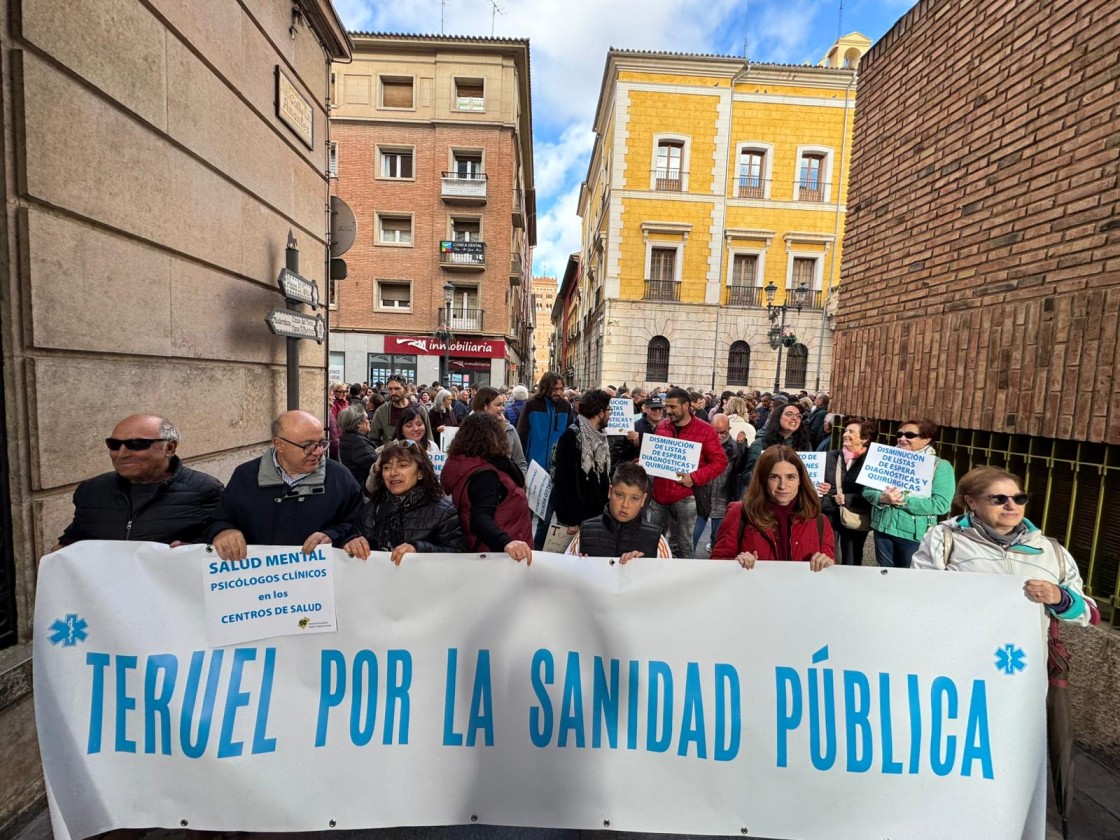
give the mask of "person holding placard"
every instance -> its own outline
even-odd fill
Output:
[[[863,550],[870,529],[871,505],[862,495],[864,488],[858,482],[858,477],[866,457],[868,448],[876,433],[875,423],[871,419],[855,417],[847,420],[842,436],[842,448],[827,453],[824,475],[823,493],[821,501],[823,511],[828,517],[838,538],[840,563],[844,565],[862,566]]]
[[[863,496],[872,506],[871,526],[874,536],[877,564],[882,567],[909,568],[914,554],[927,531],[937,524],[938,517],[946,515],[950,510],[955,484],[955,474],[951,463],[942,459],[937,459],[930,497],[918,497],[896,487],[882,489],[864,488]],[[907,420],[901,425],[897,434],[897,446],[903,450],[936,456],[933,444],[939,431],[938,425],[929,419]]]
[[[458,426],[458,421],[452,408],[453,396],[449,391],[440,389],[436,394],[432,407],[428,413],[430,425],[436,435],[441,435],[445,428]]]
[[[736,442],[748,448],[753,445],[757,437],[757,431],[750,421],[750,411],[744,397],[730,396],[726,404],[726,414],[729,424],[731,437]]]
[[[498,417],[504,425],[505,432],[511,448],[511,458],[524,474],[528,468],[528,463],[523,451],[518,433],[510,423],[505,413],[506,397],[490,386],[482,386],[476,390],[471,405],[472,411],[488,413]]]
[[[441,482],[457,509],[467,552],[506,551],[514,560],[531,562],[533,536],[524,476],[510,458],[509,443],[501,423],[495,415],[477,411],[466,417],[449,447],[448,458],[441,475]]]
[[[792,404],[775,404],[766,423],[749,449],[745,466],[740,476],[739,495],[743,494],[750,481],[755,464],[763,452],[770,447],[776,445],[786,446],[798,451],[811,451],[809,436],[800,407]]]
[[[820,571],[835,564],[835,546],[832,528],[822,513],[818,494],[800,457],[789,447],[777,445],[767,449],[757,461],[755,471],[743,501],[731,503],[717,535],[711,553],[712,559],[734,559],[745,569],[752,569],[758,560],[787,560],[807,562],[812,571]]]
[[[610,484],[610,455],[607,436],[602,432],[611,415],[610,396],[606,390],[593,389],[588,391],[580,402],[575,423],[564,432],[557,443],[553,463],[553,492],[556,497],[555,509],[557,520],[566,527],[570,535],[577,533],[581,522],[600,513],[607,501]]]
[[[372,551],[390,552],[390,560],[398,566],[405,554],[426,553],[456,553],[464,551],[464,542],[456,511],[445,498],[431,462],[420,446],[410,439],[386,443],[367,483],[372,497],[364,510],[360,535],[344,545],[344,549],[351,555],[366,561]]]

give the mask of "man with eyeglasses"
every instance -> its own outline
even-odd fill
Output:
[[[198,542],[203,539],[206,523],[217,507],[223,488],[221,482],[206,474],[183,466],[176,453],[180,433],[171,421],[152,415],[133,415],[120,421],[105,440],[113,470],[82,482],[74,493],[75,516],[53,549],[84,540],[135,540],[167,543]]]
[[[306,411],[289,411],[279,416],[272,424],[272,445],[263,456],[237,466],[206,534],[208,540],[223,560],[237,560],[246,558],[247,545],[299,546],[306,555],[322,544],[343,545],[358,534],[363,501],[360,486],[347,468],[325,456],[329,444],[320,421]]]

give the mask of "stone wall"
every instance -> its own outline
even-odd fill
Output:
[[[1062,0],[1041,4],[971,0],[922,0],[862,59],[842,279],[846,294],[838,312],[835,395],[847,412],[889,418],[927,414],[942,425],[1091,441],[1120,442],[1120,389],[1112,376],[1120,360],[1117,330],[1120,313],[1120,140],[1115,128],[1120,112],[1115,44],[1120,40],[1120,7],[1108,0]]]

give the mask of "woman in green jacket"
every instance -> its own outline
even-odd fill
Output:
[[[955,488],[955,474],[951,463],[937,458],[930,497],[916,497],[894,486],[881,490],[865,488],[862,495],[872,504],[872,528],[878,565],[882,567],[909,568],[914,554],[926,532],[937,523],[938,518],[949,513]],[[898,433],[898,447],[908,451],[931,455],[937,455],[932,445],[940,431],[938,425],[929,419],[907,421],[900,426]]]

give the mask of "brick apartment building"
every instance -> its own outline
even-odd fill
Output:
[[[552,369],[550,363],[553,334],[553,325],[551,319],[551,314],[557,295],[558,283],[555,277],[534,277],[532,281],[532,290],[534,302],[533,363],[532,375],[528,378],[528,382],[536,382],[546,372]]]
[[[397,373],[413,381],[500,385],[517,382],[528,375],[532,314],[529,281],[536,234],[529,73],[529,46],[526,40],[353,33],[354,62],[335,66],[332,124],[337,178],[334,192],[348,203],[357,218],[357,240],[346,256],[348,277],[333,284],[331,306],[331,366],[347,381],[382,381]],[[452,338],[448,360],[445,340],[449,325]]]
[[[1120,40],[1120,6],[1108,0],[1058,0],[1048,3],[992,3],[987,0],[922,0],[862,58],[842,277],[845,294],[838,312],[833,377],[833,405],[845,413],[882,419],[884,431],[905,418],[929,416],[944,427],[938,453],[954,462],[959,475],[977,463],[1003,466],[1024,477],[1033,498],[1026,515],[1072,550],[1091,593],[1116,625],[1120,620],[1120,383],[1120,181],[1120,99],[1115,49]],[[1108,702],[1089,702],[1094,663],[1120,662],[1120,643],[1114,633],[1078,635],[1078,645],[1092,646],[1082,693],[1082,736],[1119,759],[1120,725]]]

